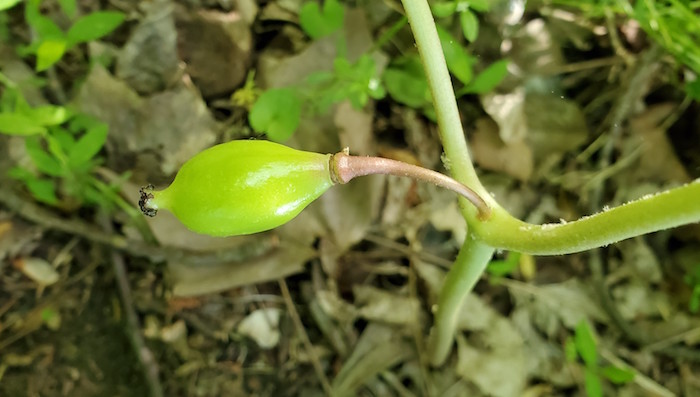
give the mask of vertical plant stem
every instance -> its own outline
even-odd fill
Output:
[[[460,309],[465,298],[474,287],[492,257],[494,249],[478,240],[474,239],[473,235],[469,234],[453,266],[446,276],[445,282],[441,290],[435,319],[435,324],[431,332],[428,348],[431,365],[440,366],[448,356],[451,349]]]
[[[447,160],[446,166],[455,179],[475,191],[492,208],[500,208],[480,182],[471,161],[458,109],[454,91],[433,17],[427,0],[403,0],[404,9],[415,38],[416,43],[425,71],[437,117],[440,135]],[[428,347],[431,363],[437,366],[442,364],[448,356],[452,344],[459,309],[464,299],[474,286],[495,250],[480,241],[470,232],[464,243],[452,269],[448,274],[440,294],[433,332]],[[478,223],[476,208],[465,204],[464,199],[460,199],[462,211],[468,223]]]
[[[425,71],[436,112],[440,135],[448,162],[447,166],[455,179],[476,191],[479,195],[487,200],[493,201],[487,191],[481,184],[477,176],[471,161],[458,110],[453,87],[430,8],[427,0],[403,0],[404,9],[415,38],[416,43]],[[466,213],[473,217],[476,211],[470,208]]]

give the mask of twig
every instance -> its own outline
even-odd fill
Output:
[[[141,331],[140,323],[135,310],[132,297],[123,256],[115,250],[111,250],[111,258],[114,274],[123,308],[126,315],[126,323],[127,333],[133,349],[141,365],[144,372],[144,378],[148,386],[150,397],[162,397],[164,394],[159,378],[159,368],[153,354],[146,344]],[[101,213],[99,217],[100,222],[105,230],[111,232],[112,227],[107,214]]]
[[[331,396],[333,395],[333,391],[328,379],[322,367],[319,359],[315,352],[307,333],[296,309],[285,280],[280,278],[278,281],[282,295],[297,332],[299,335],[309,356],[313,367],[326,395]]]
[[[637,369],[629,365],[617,357],[611,352],[604,348],[600,349],[600,355],[606,360],[616,367],[618,368],[631,370],[635,374],[633,382],[650,393],[650,395],[662,397],[674,397],[677,395],[661,385],[637,370]]]
[[[167,261],[174,261],[185,264],[210,265],[220,263],[240,261],[256,256],[268,251],[277,245],[278,241],[273,235],[259,244],[249,244],[243,247],[235,247],[228,249],[200,252],[171,247],[150,245],[140,241],[128,239],[120,235],[107,233],[79,219],[63,218],[48,210],[34,203],[32,199],[21,197],[10,188],[3,186],[0,190],[0,203],[23,218],[46,228],[78,236],[90,241],[109,246],[135,257],[144,257],[155,263]]]
[[[693,338],[697,338],[700,334],[700,327],[696,327],[691,329],[669,337],[662,339],[646,345],[644,349],[651,351],[658,351],[673,345],[682,341],[685,339]]]
[[[409,257],[415,256],[422,260],[429,262],[444,268],[448,269],[452,266],[453,262],[447,259],[425,251],[417,251],[408,246],[382,236],[367,234],[364,239],[375,244],[383,246]]]

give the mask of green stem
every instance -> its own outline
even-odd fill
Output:
[[[403,0],[404,9],[415,38],[416,43],[425,71],[437,117],[440,136],[447,160],[446,165],[455,179],[472,189],[493,209],[501,209],[480,182],[471,161],[457,106],[453,87],[429,4],[426,0]],[[442,364],[448,355],[452,344],[459,309],[464,299],[474,286],[493,253],[493,249],[474,238],[467,237],[452,269],[448,274],[440,294],[433,332],[430,339],[428,350],[431,363],[436,366]],[[469,225],[478,223],[476,207],[465,205],[466,200],[460,199],[462,211]],[[470,231],[469,236],[474,236]]]
[[[431,364],[437,366],[442,364],[450,352],[459,316],[459,311],[465,298],[473,288],[491,259],[494,249],[473,238],[471,233],[467,238],[452,268],[448,273],[441,291],[435,316],[435,324],[430,336],[428,348]]]
[[[447,166],[455,179],[469,187],[491,204],[496,204],[481,184],[472,164],[458,110],[453,87],[431,11],[427,0],[403,0],[404,9],[415,38],[416,44],[423,64],[435,107],[440,135],[448,162]],[[473,219],[477,213],[474,209],[465,207],[465,215]]]
[[[573,253],[608,245],[632,237],[695,222],[700,222],[700,179],[686,185],[642,198],[590,216],[584,217],[572,222],[540,225],[529,224],[514,218],[500,207],[492,209],[491,216],[487,221],[471,223],[472,231],[485,242],[494,247],[536,255],[555,255]]]
[[[485,220],[478,220],[477,209],[460,199],[462,210],[469,227],[469,238],[465,241],[453,269],[449,272],[439,300],[435,321],[435,329],[430,342],[431,363],[440,365],[448,355],[452,343],[458,310],[463,299],[470,291],[489,259],[494,247],[540,255],[573,253],[613,243],[631,237],[681,225],[700,221],[700,185],[698,181],[679,188],[641,199],[607,211],[568,223],[541,225],[527,224],[513,217],[494,200],[480,182],[472,164],[463,130],[451,81],[434,21],[427,0],[402,0],[407,17],[414,35],[434,102],[440,134],[447,160],[446,164],[456,180],[470,188],[485,200],[491,211],[491,216]]]

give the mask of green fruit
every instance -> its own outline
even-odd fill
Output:
[[[141,190],[141,209],[148,215],[154,216],[158,209],[166,209],[172,212],[182,223],[195,232],[216,236],[226,236],[250,234],[272,229],[289,221],[333,185],[329,168],[330,155],[301,151],[267,141],[241,140],[217,145],[198,154],[184,164],[169,187],[161,191]]]

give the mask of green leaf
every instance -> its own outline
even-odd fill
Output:
[[[59,140],[49,134],[45,136],[49,153],[59,161],[63,164],[67,164],[68,160],[66,153]]]
[[[430,93],[426,78],[420,61],[416,56],[401,58],[384,71],[383,78],[386,89],[394,100],[413,108],[420,108],[430,103]]]
[[[576,326],[574,338],[577,350],[587,367],[593,368],[597,368],[598,365],[597,350],[596,342],[592,330],[586,321],[583,320]]]
[[[489,10],[490,8],[490,1],[492,0],[467,0],[466,2],[471,9],[481,12],[485,12]]]
[[[0,0],[0,11],[3,11],[9,9],[13,7],[21,1],[22,0]]]
[[[20,112],[28,117],[38,124],[45,126],[52,126],[59,125],[67,121],[73,114],[66,108],[61,106],[45,105],[24,110]]]
[[[691,296],[689,300],[689,311],[694,314],[699,312],[700,310],[700,285],[695,285],[692,290]]]
[[[383,99],[386,95],[386,91],[380,80],[376,78],[371,78],[368,84],[368,93],[370,97],[376,100]]]
[[[343,6],[336,0],[325,0],[323,7],[323,11],[317,2],[313,1],[305,3],[301,8],[299,14],[300,25],[306,34],[313,39],[317,39],[331,34],[343,26],[344,12]]]
[[[92,128],[85,133],[68,152],[68,162],[71,167],[76,167],[85,163],[92,159],[103,147],[108,134],[108,127],[105,123]]]
[[[510,252],[505,260],[493,260],[488,264],[487,268],[487,272],[496,277],[503,277],[512,273],[518,268],[519,262],[521,255],[519,252]]]
[[[58,0],[58,2],[60,6],[63,11],[68,17],[73,18],[75,15],[77,8],[76,0]]]
[[[619,385],[628,383],[634,380],[636,374],[631,370],[619,368],[614,366],[606,366],[601,369],[601,375],[603,376],[613,383]]]
[[[564,349],[566,360],[569,362],[573,362],[577,360],[578,354],[576,350],[576,346],[574,340],[571,338],[567,338],[565,344]]]
[[[272,141],[282,142],[286,140],[294,133],[299,124],[301,116],[301,103],[294,90],[287,88],[281,88],[279,89],[271,89],[263,93],[253,106],[249,115],[249,121],[253,129],[257,132],[261,133],[265,132]]]
[[[88,130],[97,126],[104,124],[94,117],[83,113],[79,113],[70,119],[70,121],[68,124],[68,130],[73,133],[76,134],[82,131]]]
[[[62,40],[50,40],[42,41],[37,50],[37,58],[36,71],[44,71],[56,63],[62,57],[65,52],[67,43]]]
[[[454,14],[457,8],[457,3],[454,1],[447,2],[439,2],[431,4],[431,9],[434,17],[439,18],[444,18],[450,16]]]
[[[595,371],[587,367],[584,370],[584,381],[586,392],[589,397],[603,397],[602,388],[599,376],[595,372]]]
[[[381,98],[386,94],[379,79],[375,78],[376,66],[373,58],[366,54],[357,59],[359,60],[353,64],[343,57],[339,57],[334,60],[335,83],[328,87],[327,92],[322,95],[322,102],[336,103],[346,99],[349,99],[353,106],[357,109],[364,107],[367,103],[370,97],[377,99]]]
[[[36,31],[39,41],[50,40],[63,40],[65,35],[58,25],[51,20],[51,19],[44,16],[39,13],[38,9],[33,9],[31,6],[27,5],[25,11],[25,17],[29,25]]]
[[[49,134],[54,137],[61,147],[64,147],[65,151],[69,153],[75,145],[75,140],[70,132],[63,128],[55,126],[49,129]]]
[[[59,201],[55,193],[55,186],[54,182],[50,180],[37,178],[32,173],[25,169],[17,167],[13,167],[8,173],[10,177],[23,182],[35,198],[39,201],[52,205],[57,205]]]
[[[125,17],[124,13],[113,11],[102,11],[87,15],[81,18],[72,25],[67,34],[68,41],[71,46],[80,43],[96,40],[110,33],[114,30],[124,21]]]
[[[491,91],[500,84],[507,74],[507,70],[509,62],[508,60],[500,60],[492,64],[480,73],[465,87],[459,91],[458,96],[466,94],[483,94]]]
[[[21,114],[11,113],[0,113],[0,132],[11,135],[29,135],[44,134],[47,132],[46,128],[28,117]]]
[[[465,10],[459,14],[461,27],[465,38],[470,42],[475,41],[477,37],[479,28],[479,22],[476,16],[473,12],[469,10]]]
[[[25,181],[27,187],[35,198],[39,201],[51,205],[58,205],[59,201],[56,195],[55,189],[55,185],[54,181],[46,179],[40,178],[31,180]]]
[[[39,139],[28,138],[25,142],[25,146],[27,153],[39,171],[47,175],[60,177],[64,175],[63,168],[60,162],[49,154],[41,147]]]
[[[697,101],[700,101],[700,78],[698,78],[693,81],[686,84],[685,89],[687,94],[693,99]]]
[[[453,75],[464,84],[468,84],[472,78],[472,66],[474,62],[474,58],[460,45],[456,39],[445,30],[439,26],[437,26],[438,33],[446,60],[448,68]]]

